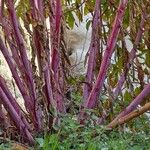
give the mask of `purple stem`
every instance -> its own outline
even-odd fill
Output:
[[[19,29],[19,24],[16,14],[13,2],[13,0],[7,0],[8,11],[9,11],[10,16],[13,27],[16,40],[18,46],[20,51],[22,61],[26,72],[25,71],[26,75],[26,76],[28,80],[27,86],[28,84],[29,92],[31,93],[30,96],[31,96],[34,110],[33,112],[35,119],[36,117],[36,122],[35,127],[38,129],[42,128],[41,127],[41,121],[37,111],[40,110],[37,107],[37,101],[36,103],[37,98],[35,90],[35,87],[32,73],[32,69],[27,56],[26,49],[24,43],[24,41]]]
[[[31,144],[35,143],[34,142],[34,140],[31,134],[28,129],[24,123],[21,119],[21,118],[16,111],[10,102],[11,100],[10,98],[9,100],[5,93],[0,86],[0,99],[2,104],[3,104],[5,108],[8,112],[11,117],[11,118],[14,122],[22,134],[25,135],[26,139],[28,139]]]
[[[20,51],[21,57],[24,67],[26,71],[26,75],[27,75],[29,82],[27,83],[31,85],[29,85],[30,92],[32,92],[32,95],[31,95],[34,102],[36,100],[36,96],[34,83],[32,73],[32,69],[27,56],[26,49],[24,43],[24,41],[19,29],[19,24],[15,11],[14,5],[12,0],[7,0],[8,11],[9,11],[10,16],[13,27],[16,40],[18,46]]]
[[[25,101],[26,107],[29,112],[33,110],[31,108],[33,107],[29,96],[27,93],[26,89],[25,89],[23,84],[17,72],[16,66],[13,62],[12,57],[10,55],[8,50],[5,46],[0,36],[0,45],[1,53],[2,51],[4,58],[5,56],[5,59],[7,62],[12,74],[13,78],[14,78],[17,85]]]
[[[44,6],[43,5],[44,1],[42,0],[38,0],[38,8],[42,19],[44,15]]]
[[[54,78],[53,92],[55,101],[57,106],[56,107],[58,112],[61,113],[65,113],[64,98],[63,91],[64,81],[63,72],[61,67],[60,50],[60,41],[61,27],[62,11],[61,2],[60,0],[56,0],[56,4],[55,1],[51,1],[51,8],[50,8],[52,12],[50,17],[51,33],[51,37],[52,55],[52,59],[51,63],[52,69],[54,73],[53,76],[54,76],[53,80]]]
[[[13,59],[15,60],[17,67],[18,65],[18,69],[19,69],[22,76],[22,78],[25,74],[25,70],[23,66],[23,64],[21,60],[17,50],[16,49],[15,40],[14,42],[13,35],[13,29],[6,24],[9,24],[10,23],[9,20],[5,20],[5,18],[2,22],[3,29],[8,43],[10,47]]]
[[[46,41],[42,42],[42,38],[46,39],[47,40],[48,36],[46,37],[46,34],[45,29],[46,31],[45,23],[43,19],[44,14],[43,10],[44,6],[43,5],[42,0],[40,0],[37,2],[40,15],[39,18],[36,18],[36,12],[34,10],[32,11],[34,18],[34,19],[38,19],[37,21],[43,22],[42,23],[44,27],[44,31],[38,31],[40,30],[36,27],[33,29],[34,39],[35,44],[37,53],[38,62],[39,70],[41,78],[43,78],[44,76],[45,84],[46,93],[47,97],[48,109],[50,108],[50,104],[53,103],[53,96],[52,91],[51,78],[50,63],[50,59],[49,50],[50,52],[48,45],[45,44],[47,41]],[[36,8],[35,3],[34,4],[33,0],[30,0],[31,6],[34,8]],[[42,55],[42,53],[46,53],[45,59]],[[43,36],[43,32],[45,32],[44,37]]]
[[[34,107],[30,97],[28,94],[26,89],[25,88],[25,87],[20,78],[17,71],[16,66],[13,62],[12,58],[9,53],[8,49],[6,48],[0,36],[0,49],[4,56],[6,61],[7,61],[9,67],[11,71],[13,78],[14,78],[17,85],[25,101],[25,105],[28,112],[33,116],[34,115],[32,115],[34,111]],[[33,119],[33,122],[36,123],[35,118],[30,118]]]
[[[119,34],[123,19],[124,14],[128,0],[120,0],[120,3],[118,8],[116,17],[115,18],[115,22],[114,20],[112,31],[108,40],[107,45],[103,58],[100,69],[95,85],[94,85],[87,101],[85,105],[83,106],[86,108],[94,108],[96,104],[97,98],[100,93],[102,89],[106,74],[108,68],[110,64],[110,59],[112,55],[114,49],[117,41],[117,38]]]
[[[42,74],[42,58],[43,48],[41,44],[42,44],[41,39],[42,41],[42,37],[41,32],[43,35],[43,31],[39,31],[38,26],[38,25],[34,27],[33,25],[33,37],[36,51],[38,63],[40,78]],[[44,23],[42,19],[41,18],[43,15],[42,10],[40,10],[37,11],[38,8],[37,7],[39,3],[38,2],[40,1],[40,3],[42,6],[40,8],[42,9],[43,8],[42,2],[41,4],[41,0],[38,1],[36,0],[30,0],[30,4],[32,8],[32,12],[33,20],[37,22],[41,22],[39,23],[44,25]]]
[[[129,105],[129,106],[124,109],[125,110],[121,112],[109,125],[111,126],[111,124],[112,124],[117,120],[122,117],[123,117],[131,112],[136,109],[139,104],[144,100],[144,98],[150,94],[150,82],[142,91]]]
[[[52,65],[52,68],[54,72],[55,80],[57,75],[56,75],[58,71],[58,69],[60,62],[59,49],[60,51],[60,39],[61,25],[62,11],[61,4],[60,0],[56,0],[56,4],[55,5],[53,1],[52,0],[51,5],[54,5],[50,7],[54,7],[53,10],[54,11],[52,15],[54,16],[50,16],[51,26],[51,32],[54,37],[52,37],[52,62],[51,61]]]
[[[29,123],[28,123],[23,114],[21,110],[21,108],[16,101],[8,88],[3,77],[0,75],[0,86],[4,92],[7,96],[9,100],[12,100],[10,102],[18,114],[22,119],[25,124],[30,131],[31,129]]]
[[[129,58],[129,59],[126,65],[127,71],[129,70],[131,65],[133,61],[136,56],[136,49],[140,41],[141,41],[142,35],[144,31],[145,30],[143,30],[146,17],[145,13],[143,13],[141,20],[139,29],[138,30],[137,35],[135,40],[134,45],[130,53]],[[124,83],[126,78],[125,75],[127,73],[123,72],[121,75],[116,87],[113,91],[114,91],[114,100],[115,100],[120,92],[122,87]]]
[[[46,63],[45,69],[43,70],[44,74],[44,77],[46,89],[47,98],[48,104],[48,110],[50,107],[51,104],[54,108],[55,106],[55,102],[54,101],[52,88],[51,77],[51,73],[49,67],[50,69],[50,65],[47,65],[50,63]]]
[[[89,57],[88,62],[85,82],[83,90],[84,104],[84,106],[88,98],[91,91],[91,89],[93,85],[94,69],[95,69],[96,61],[96,56],[100,48],[100,32],[99,34],[100,26],[100,8],[99,10],[100,4],[100,0],[96,0],[94,12],[94,17],[92,27],[92,34],[91,41],[89,49]]]

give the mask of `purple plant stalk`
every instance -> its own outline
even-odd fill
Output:
[[[54,0],[53,2],[52,0],[51,4],[51,8],[50,9],[52,8],[53,9],[53,13],[51,17],[50,15],[50,20],[51,24],[50,22],[51,28],[50,26],[51,31],[52,45],[52,57],[51,61],[52,59],[51,65],[52,63],[52,69],[54,73],[54,78],[56,79],[57,77],[58,69],[60,61],[59,51],[60,49],[60,39],[61,25],[62,13],[61,8],[61,4],[60,0],[56,0],[56,5]]]
[[[38,5],[37,3],[39,2],[36,0],[30,0],[30,2],[29,0],[32,11],[33,18],[37,20],[39,19],[37,15]],[[40,1],[41,1],[42,0],[40,0]],[[39,11],[38,12],[39,14]]]
[[[17,72],[16,66],[13,62],[11,55],[10,55],[8,50],[5,46],[0,36],[0,49],[2,53],[5,58],[10,69],[13,77],[23,97],[25,101],[26,107],[30,110],[28,111],[32,111],[32,103],[30,102],[30,98],[28,94],[27,93],[26,89],[25,89],[23,84]]]
[[[37,9],[38,11],[42,11],[43,9],[42,6],[43,5],[42,2],[43,2],[43,0],[30,0],[30,3],[31,5],[34,9],[36,11]],[[41,6],[39,7],[39,6]],[[41,7],[41,8],[40,8]],[[43,12],[42,12],[43,13]]]
[[[45,53],[47,54],[46,59],[47,61],[45,63],[45,67],[43,69],[45,83],[45,87],[47,96],[48,108],[50,108],[50,105],[54,107],[55,110],[56,106],[53,95],[52,87],[52,83],[51,78],[52,80],[52,74],[51,70],[50,66],[51,68],[50,63],[50,49],[48,48],[48,52]],[[46,46],[48,47],[48,45]]]
[[[22,95],[24,100],[25,100],[25,104],[27,111],[31,114],[33,118],[31,118],[33,121],[33,123],[36,123],[36,121],[33,114],[34,114],[34,106],[29,95],[28,94],[27,90],[21,80],[16,68],[17,68],[15,64],[13,63],[12,58],[9,53],[8,49],[5,46],[0,36],[0,49],[3,54],[3,56],[4,56],[11,71],[13,77]]]
[[[54,108],[55,110],[56,106],[55,101],[54,101],[52,88],[51,75],[51,71],[49,70],[50,66],[50,63],[47,63],[45,67],[45,70],[43,70],[44,72],[45,86],[47,96],[48,106],[48,110],[50,107],[51,104]]]
[[[13,0],[7,0],[7,7],[9,12],[10,18],[13,28],[16,41],[17,44],[19,48],[21,57],[23,63],[27,74],[29,74],[28,77],[30,80],[30,81],[33,79],[30,79],[32,75],[29,75],[32,73],[28,59],[25,46],[23,38],[19,29],[20,29],[20,27],[16,14],[13,2]]]
[[[35,3],[33,0],[30,0],[30,3],[33,9],[32,8],[33,19],[35,19],[35,20],[43,25],[44,29],[43,30],[45,31],[42,31],[36,27],[33,28],[34,41],[35,43],[36,50],[38,61],[39,70],[41,78],[44,78],[45,82],[45,86],[48,108],[49,110],[51,103],[54,107],[53,93],[52,92],[51,78],[50,61],[50,50],[49,45],[45,44],[46,42],[47,44],[48,36],[46,32],[46,27],[43,9],[44,7],[42,2],[44,1],[40,0]],[[38,8],[38,12],[34,10],[36,10],[36,5],[37,3]],[[41,55],[46,54],[45,57],[45,58]],[[42,42],[43,40],[44,39],[47,41]],[[45,33],[43,36],[43,32]],[[38,13],[38,18],[37,16]]]
[[[106,50],[105,50],[101,65],[99,73],[96,81],[94,85],[87,101],[84,106],[84,108],[90,108],[90,109],[95,107],[98,95],[99,95],[102,89],[106,74],[108,68],[110,64],[110,60],[114,49],[116,44],[117,38],[119,34],[123,19],[124,14],[128,0],[120,0],[120,2],[115,19],[114,23],[113,24],[112,32],[111,33],[108,40]]]
[[[149,84],[145,86],[145,87],[142,91],[129,105],[130,106],[127,106],[114,120],[107,126],[111,127],[111,123],[112,124],[118,120],[118,119],[127,115],[131,112],[136,109],[139,104],[144,100],[144,98],[150,94],[150,82]]]
[[[0,86],[4,92],[7,96],[9,100],[12,100],[10,102],[12,106],[13,106],[15,110],[22,119],[22,120],[28,129],[31,130],[30,126],[25,117],[21,110],[21,108],[16,101],[8,88],[3,77],[0,75]]]
[[[17,45],[18,45],[20,51],[20,55],[25,68],[26,72],[29,82],[30,86],[29,85],[30,89],[31,93],[32,91],[32,97],[34,101],[36,99],[36,95],[34,89],[33,90],[34,84],[32,76],[32,70],[27,56],[26,49],[25,47],[23,38],[19,29],[20,26],[17,18],[13,2],[13,0],[7,0],[7,6],[9,13],[11,21],[14,31],[14,33]]]
[[[51,12],[50,16],[50,20],[51,38],[51,45],[52,55],[51,64],[53,72],[53,79],[52,77],[53,83],[53,93],[56,106],[57,112],[60,113],[65,113],[64,96],[63,90],[64,82],[64,77],[63,72],[61,66],[61,62],[62,64],[60,57],[60,43],[61,35],[60,37],[61,31],[61,26],[62,14],[62,10],[61,1],[59,0],[53,1],[55,0],[51,1],[50,6]]]
[[[18,53],[16,49],[16,47],[13,40],[13,31],[11,27],[7,25],[9,24],[9,22],[6,18],[2,18],[3,20],[2,19],[2,24],[5,35],[5,36],[10,47],[12,53],[12,57],[10,55],[7,49],[3,50],[5,51],[2,50],[2,52],[6,60],[13,75],[13,79],[14,78],[19,89],[22,95],[25,102],[25,106],[28,112],[31,114],[32,111],[33,113],[33,108],[32,104],[30,100],[31,99],[29,95],[28,94],[26,85],[24,85],[20,77],[17,72],[17,66],[23,78],[24,77],[25,79],[24,73],[25,75],[25,72],[22,61],[21,61]],[[16,63],[16,64],[12,62],[12,58],[13,56],[13,58]],[[6,58],[10,58],[11,60],[7,60]],[[34,119],[30,118],[34,121],[32,122],[35,122]],[[25,122],[27,121],[25,120],[24,120]],[[32,114],[31,116],[33,116]],[[28,124],[27,122],[26,124]],[[15,71],[12,71],[13,70]]]
[[[43,30],[45,30],[45,24],[44,20],[45,22],[43,15],[44,17],[43,11],[43,7],[44,7],[42,2],[40,1],[42,0],[36,1],[38,0],[30,0],[30,4],[32,9],[32,15],[33,19],[37,24],[37,26],[32,26],[33,28],[33,38],[36,51],[38,63],[40,78],[42,75],[42,57],[43,59],[42,53],[44,53],[43,50],[44,52],[43,46],[42,39],[43,41],[44,37],[46,34],[44,35]],[[43,26],[44,29],[42,29],[38,28],[40,24],[42,26]],[[39,6],[40,8],[37,7]]]
[[[143,12],[139,28],[137,34],[134,44],[134,45],[130,53],[128,63],[126,65],[127,71],[129,70],[131,65],[133,61],[136,56],[136,49],[142,38],[142,33],[143,35],[144,29],[143,31],[145,21],[147,17],[146,17],[147,15]],[[113,100],[115,100],[120,92],[122,87],[124,83],[126,78],[125,75],[127,73],[123,72],[121,75],[116,87],[115,88],[113,91],[114,91],[114,92],[113,96],[114,94]]]
[[[91,41],[89,49],[89,55],[87,68],[86,77],[83,89],[83,92],[84,104],[83,104],[84,106],[88,98],[91,91],[93,85],[94,71],[96,64],[96,56],[100,48],[100,24],[101,26],[100,19],[100,0],[96,0],[94,11],[94,16],[92,26],[92,32]]]
[[[42,18],[44,15],[44,6],[43,5],[44,1],[42,0],[37,0],[38,4],[38,8],[41,15]]]
[[[40,114],[39,110],[40,111],[39,106],[37,106],[37,97],[36,95],[34,82],[32,73],[32,69],[27,56],[26,49],[23,38],[19,29],[19,24],[16,14],[13,2],[13,0],[7,0],[6,3],[7,1],[7,6],[9,13],[12,24],[14,30],[14,34],[15,36],[16,42],[18,46],[21,58],[26,72],[25,71],[26,75],[26,76],[28,80],[27,84],[29,89],[31,99],[30,100],[32,99],[33,107],[34,108],[33,113],[36,121],[35,128],[38,130],[42,129],[41,128],[41,118],[39,114]]]
[[[0,98],[1,102],[4,106],[5,108],[8,112],[11,117],[12,120],[20,131],[23,136],[24,134],[24,138],[25,136],[27,140],[32,144],[34,143],[34,140],[31,134],[26,126],[22,120],[21,116],[19,116],[17,112],[12,105],[10,101],[13,99],[8,99],[7,95],[5,94],[8,94],[4,92],[0,86]]]
[[[11,24],[9,19],[7,19],[6,15],[4,18],[3,12],[3,8],[1,8],[0,13],[1,11],[0,20],[4,33],[5,37],[6,38],[11,50],[12,56],[15,61],[17,66],[18,66],[19,69],[21,74],[23,75],[21,76],[24,76],[24,72],[25,72],[23,65],[24,64],[20,61],[20,57],[16,49],[16,47],[13,37],[13,29],[10,24]],[[3,5],[4,5],[4,1],[1,1],[2,4],[1,3],[1,7],[5,7]]]
[[[9,45],[12,55],[13,58],[18,68],[19,69],[22,76],[23,78],[25,75],[25,70],[23,66],[23,64],[21,60],[17,50],[16,47],[15,42],[13,38],[13,31],[12,27],[7,24],[11,24],[10,21],[3,17],[1,18],[2,20],[2,25],[5,35],[5,37]]]
[[[23,64],[20,58],[16,49],[16,47],[13,43],[13,39],[12,41],[9,37],[6,37],[6,38],[11,50],[12,56],[19,70],[22,77],[24,77],[23,79],[25,80],[26,79],[27,80],[25,77],[25,70],[23,66]]]

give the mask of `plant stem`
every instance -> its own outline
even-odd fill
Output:
[[[117,40],[117,38],[119,34],[123,19],[124,14],[128,0],[120,0],[120,2],[115,19],[115,22],[114,20],[112,31],[108,39],[107,46],[105,50],[104,54],[100,68],[100,70],[96,81],[94,85],[87,101],[84,107],[89,109],[90,108],[94,108],[96,104],[98,95],[100,94],[102,89],[103,85],[106,75],[107,70],[110,64],[110,60],[116,44]]]

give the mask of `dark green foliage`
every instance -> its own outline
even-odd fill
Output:
[[[150,142],[149,124],[147,119],[144,115],[143,117],[137,119],[131,123],[132,128],[130,128],[130,126],[123,127],[125,128],[120,128],[120,131],[111,131],[107,130],[103,127],[97,126],[91,125],[93,124],[88,124],[85,126],[80,125],[75,121],[75,117],[73,120],[73,116],[67,116],[62,120],[62,125],[59,131],[56,133],[50,135],[46,135],[44,139],[42,138],[38,138],[36,139],[37,143],[36,149],[49,150],[49,149],[56,150],[129,150],[149,150],[150,146],[149,140]],[[125,129],[129,129],[127,130],[125,132]]]

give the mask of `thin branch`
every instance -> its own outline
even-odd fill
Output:
[[[114,120],[110,123],[112,124],[122,117],[126,116],[127,115],[131,112],[136,109],[139,104],[144,101],[144,98],[148,96],[150,93],[150,82],[149,84],[145,86],[145,87],[142,91],[129,105],[130,106],[127,106]]]
[[[101,27],[100,16],[101,18],[100,13],[100,0],[96,0],[94,11],[94,16],[92,26],[92,32],[91,41],[88,53],[89,53],[89,55],[87,69],[85,83],[87,84],[84,84],[83,92],[84,104],[84,106],[88,98],[91,91],[92,85],[93,85],[94,73],[96,65],[96,58],[100,48],[100,29]]]
[[[110,59],[112,55],[114,49],[117,41],[117,38],[119,34],[121,27],[124,15],[124,14],[128,0],[120,0],[120,2],[116,16],[115,21],[114,20],[112,31],[108,39],[107,45],[103,58],[100,69],[97,79],[93,88],[85,105],[83,106],[86,108],[94,108],[96,104],[98,95],[100,94],[103,86],[106,75],[107,70],[110,64]]]
[[[114,122],[112,122],[106,126],[109,128],[114,128],[118,126],[119,125],[125,124],[126,123],[137,117],[138,117],[144,113],[150,110],[150,102],[146,104],[143,106],[144,107],[138,108],[132,112],[125,116],[120,118]]]
[[[145,21],[146,21],[147,16],[145,12],[143,12],[141,19],[140,25],[138,30],[136,38],[134,44],[133,48],[130,53],[129,55],[129,59],[126,65],[127,72],[123,71],[123,73],[121,75],[116,87],[115,86],[114,93],[114,99],[116,99],[118,95],[121,90],[122,87],[124,83],[126,78],[125,79],[125,74],[129,71],[131,64],[136,56],[136,49],[140,42],[141,41],[144,30],[143,31]]]

